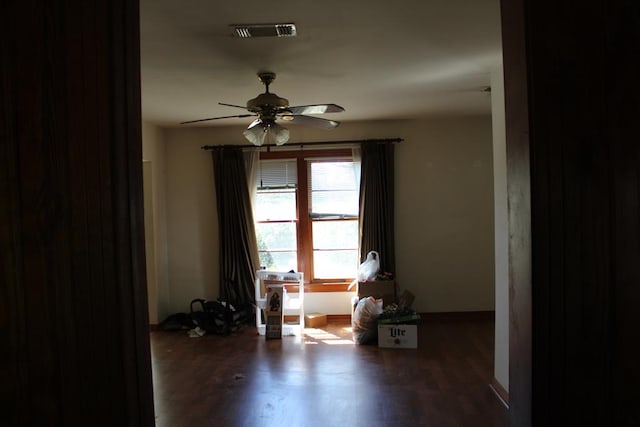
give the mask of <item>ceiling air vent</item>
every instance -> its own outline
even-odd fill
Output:
[[[291,37],[297,35],[295,24],[289,23],[291,24],[264,24],[242,25],[233,25],[235,36],[242,38],[267,37]]]

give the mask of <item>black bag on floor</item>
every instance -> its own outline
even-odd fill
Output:
[[[227,307],[218,301],[207,301],[203,299],[194,299],[190,305],[190,316],[195,325],[199,327],[208,333],[213,334],[227,334],[229,329],[227,325],[226,316]]]
[[[161,324],[162,329],[165,331],[171,331],[188,330],[193,328],[196,326],[193,322],[189,314],[185,313],[176,313],[168,316]]]

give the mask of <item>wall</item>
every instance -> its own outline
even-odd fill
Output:
[[[359,123],[344,123],[332,132],[291,126],[291,141],[312,141],[402,137],[405,141],[396,146],[396,226],[397,280],[401,289],[407,289],[416,295],[414,306],[419,312],[494,310],[493,192],[491,116],[437,119],[426,121],[386,121]],[[245,144],[240,127],[165,129],[167,224],[167,238],[170,292],[169,311],[185,311],[192,298],[218,298],[217,216],[210,154],[200,148],[206,144]],[[306,300],[309,310],[337,314],[349,314],[349,293],[333,294],[307,294]]]
[[[159,296],[156,275],[155,242],[154,228],[153,189],[152,162],[147,160],[143,160],[143,184],[144,212],[145,246],[147,293],[148,311],[149,320],[150,324],[158,324],[158,304]]]
[[[401,288],[406,288],[416,295],[415,307],[421,312],[494,310],[492,161],[491,148],[491,117],[481,118],[455,119],[410,123],[398,131],[407,140],[398,146],[396,162],[396,240],[397,276]]]
[[[149,320],[151,324],[157,324],[164,319],[171,312],[169,308],[170,294],[168,271],[166,202],[166,176],[163,131],[150,123],[142,122],[142,131],[143,159],[144,166],[145,216],[145,234],[147,261],[147,284],[149,304]],[[148,212],[147,203],[151,204],[152,211]]]

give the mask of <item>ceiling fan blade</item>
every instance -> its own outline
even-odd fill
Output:
[[[232,107],[244,109],[246,110],[247,109],[246,106],[242,106],[238,105],[223,103],[219,102],[218,104],[220,105]]]
[[[309,114],[320,114],[329,113],[340,112],[344,111],[344,108],[338,105],[334,104],[319,104],[317,105],[313,105],[297,106],[287,107],[286,110],[290,112],[294,115]]]
[[[259,118],[257,119],[255,119],[247,128],[247,130],[249,130],[258,125],[260,125],[262,124],[262,120]]]
[[[332,129],[340,125],[340,123],[336,121],[330,120],[314,117],[302,115],[286,115],[280,117],[284,120],[291,123],[309,126],[325,129]]]
[[[244,114],[242,115],[237,115],[229,116],[217,117],[194,120],[182,122],[179,124],[187,124],[206,121],[222,119],[235,118],[253,117],[256,114]]]

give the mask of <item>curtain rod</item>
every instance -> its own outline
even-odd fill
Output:
[[[225,144],[215,145],[205,145],[200,148],[204,150],[210,150],[215,148],[226,147],[249,148],[261,148],[266,147],[268,151],[272,147],[283,147],[294,146],[301,147],[305,146],[322,145],[352,144],[359,143],[399,143],[405,140],[401,138],[383,138],[381,139],[348,140],[334,141],[302,142],[287,142],[286,144],[279,146],[275,144],[265,144],[259,147],[252,144],[238,145]]]

